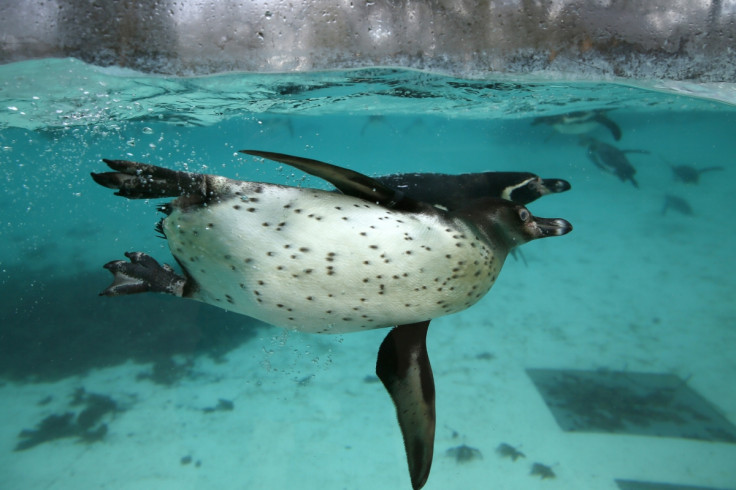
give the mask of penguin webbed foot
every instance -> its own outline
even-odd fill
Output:
[[[116,195],[132,199],[149,199],[181,196],[200,193],[206,194],[206,180],[204,175],[188,172],[174,170],[147,164],[123,160],[118,160],[102,159],[115,172],[90,173],[93,180],[101,186],[117,190]]]
[[[116,296],[150,292],[159,292],[182,297],[187,280],[186,277],[176,274],[173,268],[166,264],[162,265],[145,253],[139,252],[126,252],[125,256],[131,261],[118,260],[109,262],[103,266],[113,274],[113,283],[104,290],[100,295],[107,296]]]
[[[391,330],[380,346],[376,368],[376,372],[391,397],[396,409],[397,416],[404,442],[412,486],[414,490],[422,488],[427,481],[432,463],[436,420],[435,411],[435,392],[432,371],[426,349],[426,337],[429,321],[419,323],[402,325]]]

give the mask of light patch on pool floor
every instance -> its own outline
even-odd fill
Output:
[[[591,432],[681,438],[715,442],[736,443],[736,428],[705,399],[687,385],[687,381],[675,375],[631,372],[542,369],[526,369],[562,430],[570,432]]]
[[[616,484],[620,490],[727,490],[725,489],[719,489],[712,487],[681,485],[649,482],[645,482],[626,480],[616,480]]]

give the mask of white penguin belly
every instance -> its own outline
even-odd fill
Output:
[[[245,195],[229,197],[202,207],[180,209],[177,205],[163,225],[172,253],[196,283],[192,298],[277,325],[312,332],[342,333],[423,321],[466,309],[485,295],[495,280],[505,257],[499,256],[464,223],[457,221],[449,225],[432,215],[394,212],[360,199],[329,192],[253,183],[240,189]]]

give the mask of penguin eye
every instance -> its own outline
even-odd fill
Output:
[[[528,221],[530,217],[530,213],[527,209],[523,208],[521,210],[520,208],[518,215],[522,222],[526,222]]]

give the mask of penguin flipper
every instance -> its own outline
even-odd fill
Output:
[[[378,355],[376,372],[391,397],[396,409],[399,425],[403,436],[413,490],[422,488],[428,478],[432,462],[436,419],[435,414],[435,392],[432,371],[426,349],[426,335],[430,320],[418,323],[401,325],[391,330],[382,343]]]
[[[708,167],[698,170],[698,173],[701,174],[706,172],[717,171],[723,171],[725,167],[721,166],[714,166],[712,167]]]
[[[615,122],[604,115],[599,115],[594,118],[596,122],[607,128],[609,130],[616,141],[620,140],[622,135],[620,127]]]
[[[289,165],[310,174],[328,181],[345,194],[379,204],[388,208],[409,211],[416,211],[425,207],[422,203],[411,198],[399,191],[385,185],[377,180],[363,174],[341,167],[316,160],[272,152],[253,150],[239,150],[243,153],[275,161]]]

